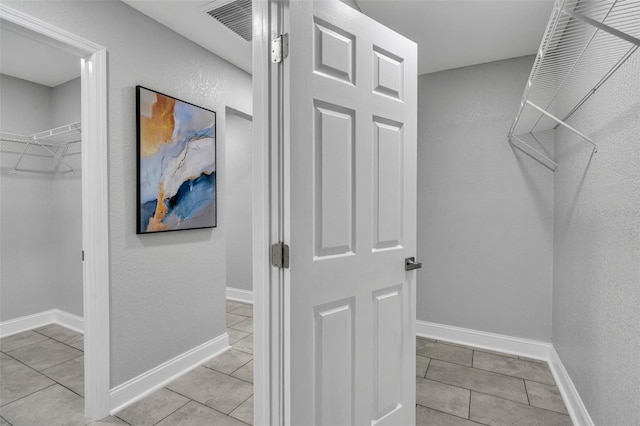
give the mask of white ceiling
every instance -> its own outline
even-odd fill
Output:
[[[0,73],[50,87],[54,87],[67,82],[80,76],[80,59],[68,53],[37,40],[36,36],[30,37],[25,30],[14,31],[13,25],[5,21],[0,21]]]
[[[213,8],[215,4],[223,4],[229,2],[224,0],[213,1],[209,0],[182,0],[176,1],[158,0],[154,1],[144,0],[122,0],[127,4],[219,56],[249,73],[252,72],[251,44],[243,39],[232,31],[204,12]]]
[[[417,42],[419,47],[419,74],[467,66],[536,53],[553,6],[552,0],[356,0],[363,13]],[[122,0],[127,4],[251,74],[251,45],[204,12],[223,0],[182,0],[174,1]],[[0,29],[0,73],[9,75],[52,87],[56,86],[79,76],[80,71],[78,58],[23,35],[15,33],[3,20]]]
[[[553,6],[553,1],[549,0],[442,0],[438,1],[426,0],[357,0],[362,12],[417,43],[419,52],[419,74],[433,72],[533,54],[537,52]]]
[[[532,54],[536,53],[553,6],[553,0],[356,0],[363,13],[417,42],[419,46],[419,73],[421,74]],[[159,1],[123,0],[129,5],[220,56],[251,74],[251,47],[248,43],[202,11],[205,6],[225,2],[225,0],[207,1]]]

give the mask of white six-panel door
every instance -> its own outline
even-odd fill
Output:
[[[417,51],[416,44],[336,0],[292,0],[288,11],[290,54],[284,64],[285,214],[285,240],[291,247],[290,269],[285,275],[285,422],[292,425],[415,425],[415,272],[405,272],[404,259],[416,255],[416,181]]]

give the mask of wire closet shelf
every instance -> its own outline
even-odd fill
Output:
[[[79,158],[81,151],[81,122],[77,122],[30,135],[22,135],[0,132],[0,150],[3,154],[3,167],[6,163],[13,164],[9,171],[13,174],[20,172],[39,173],[44,174],[75,173],[79,169],[70,164],[79,164],[78,160],[73,161],[73,157]]]
[[[568,119],[637,51],[640,45],[640,0],[556,0],[515,119],[509,131],[510,143],[553,171],[559,167],[549,152],[549,144],[553,143],[556,129],[560,126],[575,134],[592,146],[593,153],[597,152],[598,145],[592,138],[567,123]]]

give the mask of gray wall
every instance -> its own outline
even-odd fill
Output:
[[[252,269],[253,264],[252,251],[252,151],[251,147],[252,135],[252,125],[249,117],[227,109],[227,141],[226,148],[227,182],[226,188],[227,192],[227,287],[252,291]]]
[[[569,121],[571,125],[596,139],[600,149],[589,163],[590,145],[564,130],[557,133],[556,152],[559,168],[555,175],[555,238],[553,312],[553,344],[596,425],[640,425],[640,251],[640,56],[637,52]],[[588,88],[581,87],[576,89],[585,94]]]
[[[51,93],[52,100],[51,123],[51,127],[55,127],[81,121],[81,79],[77,78],[52,88]]]
[[[548,342],[551,338],[553,235],[553,173],[509,146],[507,134],[519,104],[534,58],[524,57],[419,76],[418,160],[418,257],[425,265],[417,275],[417,317],[421,320]]]
[[[81,173],[73,174],[59,174],[54,177],[52,188],[54,212],[53,225],[56,271],[55,279],[56,295],[56,308],[83,317],[83,285],[81,253],[82,249],[82,200]],[[81,80],[77,78],[52,89],[52,127],[60,126],[81,121]],[[64,160],[77,170],[81,170],[81,144],[72,144],[69,150],[70,155]]]
[[[6,4],[106,47],[108,51],[109,152],[111,348],[111,385],[116,386],[225,332],[225,292],[226,270],[225,254],[226,198],[225,184],[226,168],[223,161],[218,161],[218,228],[136,236],[136,174],[135,85],[140,84],[198,105],[217,111],[218,160],[225,158],[225,105],[251,114],[251,79],[249,75],[145,16],[121,2],[23,1]]]
[[[18,156],[3,153],[1,157],[0,192],[0,322],[53,309],[56,303],[55,283],[53,279],[55,268],[52,225],[53,209],[51,202],[52,181],[50,176],[24,173],[14,175],[9,173],[15,164]],[[4,75],[0,75],[0,131],[19,134],[32,134],[49,128],[51,117],[51,88]]]

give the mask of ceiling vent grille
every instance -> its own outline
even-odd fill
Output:
[[[252,0],[234,0],[230,2],[206,11],[206,13],[221,23],[248,42],[251,42],[252,38]]]

